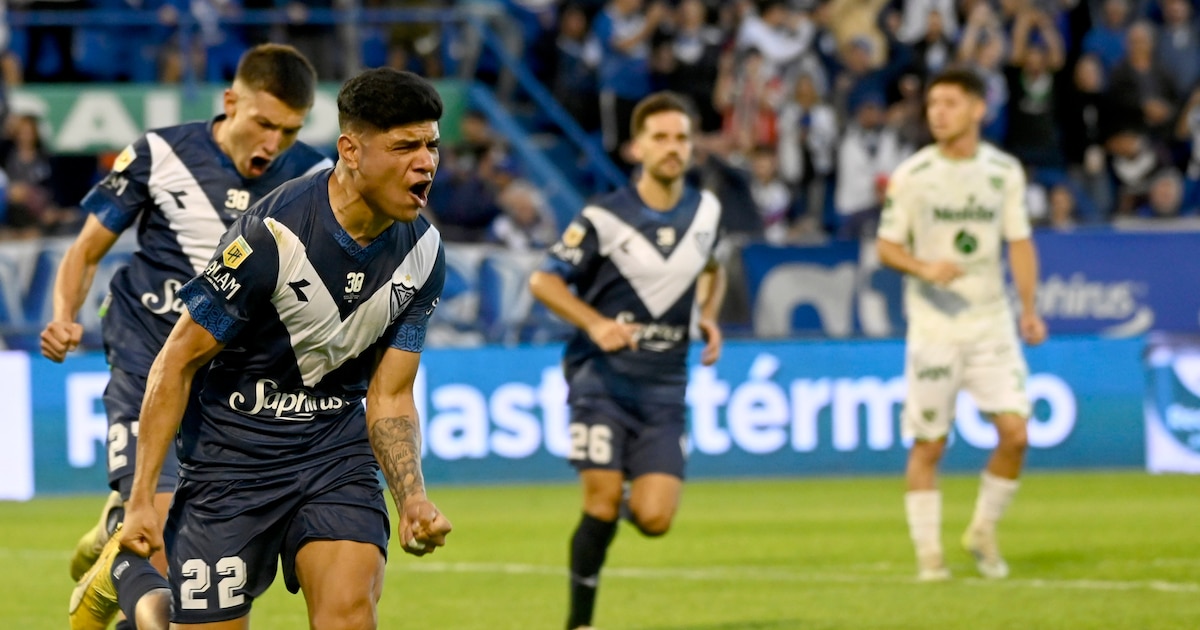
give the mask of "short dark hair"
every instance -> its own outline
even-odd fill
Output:
[[[637,136],[643,129],[648,118],[659,113],[670,112],[680,112],[690,119],[694,118],[689,101],[685,98],[676,93],[668,91],[660,91],[647,96],[636,105],[631,116],[631,130],[633,136]]]
[[[439,120],[443,113],[443,102],[435,87],[428,81],[415,73],[388,68],[375,68],[363,72],[347,81],[340,90],[337,99],[340,127],[342,131],[367,129],[381,131],[414,123]]]
[[[927,91],[938,85],[952,85],[960,88],[969,94],[982,99],[986,99],[986,84],[980,75],[972,69],[960,66],[946,69],[934,76],[927,85]]]
[[[317,74],[312,64],[296,49],[289,45],[268,43],[256,46],[245,52],[239,61],[235,76],[235,81],[240,81],[253,90],[269,93],[291,108],[297,110],[308,110],[313,104]]]

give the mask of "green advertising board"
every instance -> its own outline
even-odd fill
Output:
[[[192,86],[171,86],[152,84],[98,84],[56,84],[28,85],[12,89],[9,97],[13,112],[37,114],[43,121],[43,133],[50,152],[60,154],[91,154],[108,151],[119,151],[147,130],[210,117],[220,111],[224,84],[200,84]],[[332,148],[338,135],[336,96],[340,83],[319,83],[312,110],[300,135],[302,141],[319,148]],[[449,144],[457,141],[461,116],[465,108],[466,84],[453,80],[439,80],[435,82],[447,109],[441,123],[442,139]]]

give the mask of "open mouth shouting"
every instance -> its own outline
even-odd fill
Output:
[[[259,156],[254,156],[250,158],[249,171],[249,175],[255,177],[262,176],[269,167],[272,161],[270,158]]]
[[[426,180],[415,184],[410,187],[410,193],[416,201],[416,205],[420,208],[424,208],[428,205],[429,194],[432,184],[432,180]]]

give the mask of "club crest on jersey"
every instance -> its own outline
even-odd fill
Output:
[[[992,176],[989,180],[993,188],[997,190],[1002,190],[1004,181],[1002,177],[998,176]]]
[[[701,253],[707,253],[711,247],[713,238],[713,232],[707,231],[697,231],[694,235],[698,247]]]
[[[657,229],[656,236],[656,243],[661,248],[669,248],[674,246],[676,242],[676,232],[674,227],[670,226],[665,226]]]
[[[585,228],[576,222],[572,222],[565,231],[562,237],[562,242],[566,247],[571,248],[578,247],[582,242],[586,234]]]
[[[241,235],[237,239],[225,248],[222,254],[222,260],[224,265],[231,269],[236,269],[252,254],[253,250]]]
[[[391,295],[390,306],[389,320],[395,320],[403,311],[414,296],[416,292],[416,288],[410,275],[405,275],[403,279],[399,282],[393,282]]]

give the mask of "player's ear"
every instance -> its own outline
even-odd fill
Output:
[[[630,156],[637,162],[641,162],[644,158],[644,152],[639,141],[640,135],[635,135],[628,143],[628,151]]]
[[[972,99],[972,117],[975,123],[982,123],[986,116],[987,112],[987,103],[985,99],[977,97]]]
[[[361,140],[356,136],[350,134],[344,133],[339,136],[337,143],[337,148],[339,160],[345,163],[348,168],[353,169],[357,169],[361,150]]]
[[[226,88],[223,93],[223,111],[226,117],[232,117],[235,111],[238,98],[237,93],[231,88]]]

